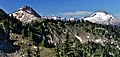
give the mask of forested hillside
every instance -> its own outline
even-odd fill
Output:
[[[5,53],[14,53],[16,52],[18,57],[20,56],[27,57],[65,57],[120,57],[120,27],[111,25],[103,25],[94,23],[87,21],[81,20],[71,21],[67,21],[48,19],[39,18],[36,20],[31,21],[33,22],[27,23],[23,23],[20,21],[12,17],[13,16],[9,17],[3,10],[0,10],[0,50]],[[7,54],[6,56],[8,56]],[[15,54],[14,56],[16,56]]]

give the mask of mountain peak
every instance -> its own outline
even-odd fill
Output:
[[[41,17],[40,16],[40,15],[36,13],[38,12],[34,12],[36,11],[31,8],[32,7],[26,6],[22,6],[22,7],[18,9],[12,13],[8,14],[11,16],[15,17],[17,19],[26,23],[27,22],[28,23],[32,21],[33,20],[35,20]]]
[[[22,6],[22,8],[32,8],[29,6]]]
[[[1,10],[0,8],[0,12],[4,12],[5,13],[2,8]]]
[[[0,14],[7,15],[3,9],[0,9]]]
[[[109,14],[105,11],[103,10],[99,10],[96,12],[101,12],[107,14]]]
[[[91,22],[100,24],[109,25],[114,25],[118,23],[119,22],[118,19],[117,19],[112,15],[106,12],[107,11],[100,10],[94,13],[88,17],[85,17],[84,20],[87,20]]]
[[[1,8],[0,11],[3,11]]]
[[[33,9],[31,7],[27,6],[23,6],[17,10],[23,10],[23,11],[27,10],[32,11]]]
[[[29,6],[22,6],[22,7],[16,10],[17,11],[23,11],[30,14],[37,16],[35,17],[40,17],[39,14],[36,13],[35,10],[34,10]]]
[[[34,11],[31,7],[27,6],[22,6],[22,7],[18,9],[18,11],[22,10],[23,11],[30,13],[32,11]],[[30,12],[28,12],[29,10]]]

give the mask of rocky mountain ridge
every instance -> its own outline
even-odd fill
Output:
[[[32,9],[32,8],[28,6],[24,6],[20,8],[13,12],[8,15],[12,17],[13,17],[25,23],[29,23],[33,20],[36,20],[40,18],[49,19],[60,20],[64,20],[68,21],[68,20],[72,21],[76,21],[77,20],[82,19],[95,23],[107,25],[115,25],[119,26],[120,24],[120,20],[116,18],[112,15],[103,10],[100,10],[96,12],[89,16],[81,18],[73,18],[75,17],[69,18],[63,18],[59,16],[48,16],[50,17],[46,16],[41,16],[36,12],[34,12],[36,11]]]
[[[24,6],[20,8],[13,12],[8,15],[12,17],[13,17],[25,23],[27,23],[25,22],[29,23],[33,20],[39,19],[40,17],[40,15],[35,12],[31,7],[27,6]]]

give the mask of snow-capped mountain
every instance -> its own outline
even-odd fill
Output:
[[[36,20],[36,19],[40,18],[40,15],[35,12],[31,7],[27,6],[24,6],[20,8],[13,12],[8,15],[11,16],[12,16],[17,19],[25,23],[27,22],[28,23],[32,21],[32,20]]]
[[[62,18],[58,15],[54,15],[52,16],[48,16],[48,19],[60,20]]]
[[[40,17],[44,19],[48,19],[59,20],[64,20],[66,19],[58,15],[53,15],[51,16],[42,16]]]
[[[120,20],[119,20],[112,15],[102,10],[100,10],[87,17],[82,18],[82,19],[90,21],[90,22],[95,23],[107,25],[118,25],[120,22]]]
[[[66,18],[66,21],[76,21],[80,19],[78,18],[77,18],[70,16],[72,17]]]

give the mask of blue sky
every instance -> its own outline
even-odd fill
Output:
[[[120,18],[119,15],[120,17],[120,0],[1,0],[0,3],[0,8],[5,9],[3,10],[7,13],[10,13],[19,8],[26,5],[32,7],[35,11],[41,15],[50,15],[57,14],[64,17],[71,17],[69,16],[78,17],[85,16],[90,14],[94,12],[99,10],[103,10],[107,11],[107,12],[112,14],[117,17]]]

